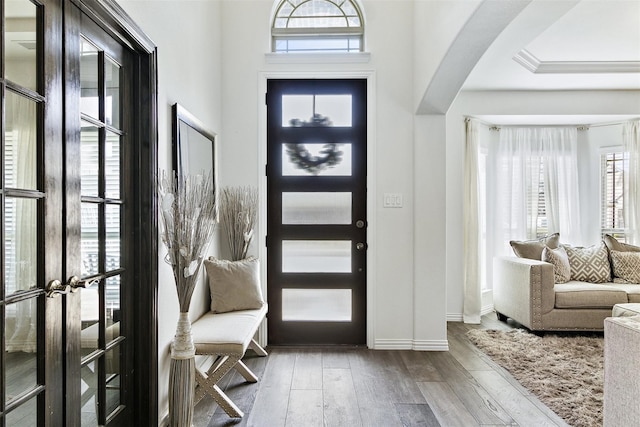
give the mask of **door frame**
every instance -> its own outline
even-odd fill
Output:
[[[139,142],[137,147],[139,179],[128,184],[130,201],[141,215],[137,219],[135,229],[130,231],[140,242],[139,253],[130,255],[131,259],[147,260],[137,266],[135,274],[139,285],[128,291],[127,298],[138,302],[130,330],[125,332],[138,348],[147,348],[150,352],[134,351],[130,359],[132,370],[136,372],[137,382],[131,382],[123,401],[128,406],[134,425],[158,425],[158,353],[157,334],[158,300],[157,296],[158,282],[158,223],[157,200],[154,178],[158,170],[157,49],[154,43],[114,0],[66,0],[77,6],[109,34],[135,52],[137,59],[138,80],[133,81],[134,113],[132,120],[135,125],[133,138]],[[74,117],[65,117],[65,120],[78,120]]]
[[[376,284],[376,266],[374,261],[377,257],[377,251],[375,227],[377,223],[376,218],[377,195],[376,162],[377,143],[375,122],[376,112],[376,100],[375,96],[376,78],[375,71],[320,72],[316,71],[271,71],[259,73],[258,92],[258,171],[265,171],[259,175],[259,194],[267,195],[267,176],[266,172],[267,156],[267,107],[266,103],[267,81],[271,79],[367,79],[367,176],[366,180],[367,192],[367,242],[366,303],[367,307],[366,324],[366,344],[368,348],[374,348],[376,326],[375,322],[376,302],[375,296]],[[261,197],[259,202],[258,225],[260,232],[258,236],[258,255],[260,259],[267,260],[266,234],[267,226],[267,197]],[[268,321],[262,323],[258,331],[258,340],[261,345],[267,345]],[[267,295],[267,262],[262,262],[260,275],[261,279],[263,295]]]

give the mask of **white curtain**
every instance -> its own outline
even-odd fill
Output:
[[[624,210],[624,216],[627,242],[636,245],[640,245],[640,144],[640,119],[623,124],[623,139],[624,151],[628,153],[629,158],[628,169],[625,179]]]
[[[546,228],[548,233],[560,232],[561,241],[574,245],[581,245],[578,187],[577,144],[577,128],[529,128],[503,127],[500,131],[499,142],[490,144],[488,160],[488,211],[487,220],[488,252],[487,260],[491,263],[494,256],[512,255],[509,240],[522,240],[535,238],[544,225],[539,215],[543,211],[539,203],[545,203],[547,223]],[[544,200],[538,196],[544,190]]]
[[[36,107],[34,102],[17,95],[7,96],[7,133],[11,134],[5,139],[13,144],[13,175],[9,186],[24,189],[36,189],[36,152],[37,148],[36,119]],[[13,216],[14,220],[15,282],[6,284],[7,289],[17,292],[34,288],[37,284],[37,201],[30,199],[15,198],[10,203],[14,208]],[[35,352],[37,333],[37,305],[35,299],[26,300],[7,307],[7,315],[13,314],[15,323],[14,331],[7,340],[6,352]]]
[[[478,198],[480,193],[478,160],[479,148],[479,123],[473,119],[466,119],[466,133],[464,191],[463,213],[464,219],[464,247],[464,298],[463,319],[465,323],[480,323],[481,305],[480,254],[480,238],[479,219],[481,215],[479,208]]]

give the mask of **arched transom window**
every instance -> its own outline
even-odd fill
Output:
[[[359,52],[363,50],[363,42],[364,26],[361,12],[354,0],[281,0],[277,8],[273,19],[272,32],[272,51],[279,52]]]

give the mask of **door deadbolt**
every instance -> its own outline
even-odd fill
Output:
[[[365,227],[365,221],[361,220],[357,220],[355,225],[356,225],[357,228],[361,229]]]

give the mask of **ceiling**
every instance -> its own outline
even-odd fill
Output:
[[[462,89],[469,90],[640,90],[640,0],[534,0],[506,28],[484,54],[468,77]]]

